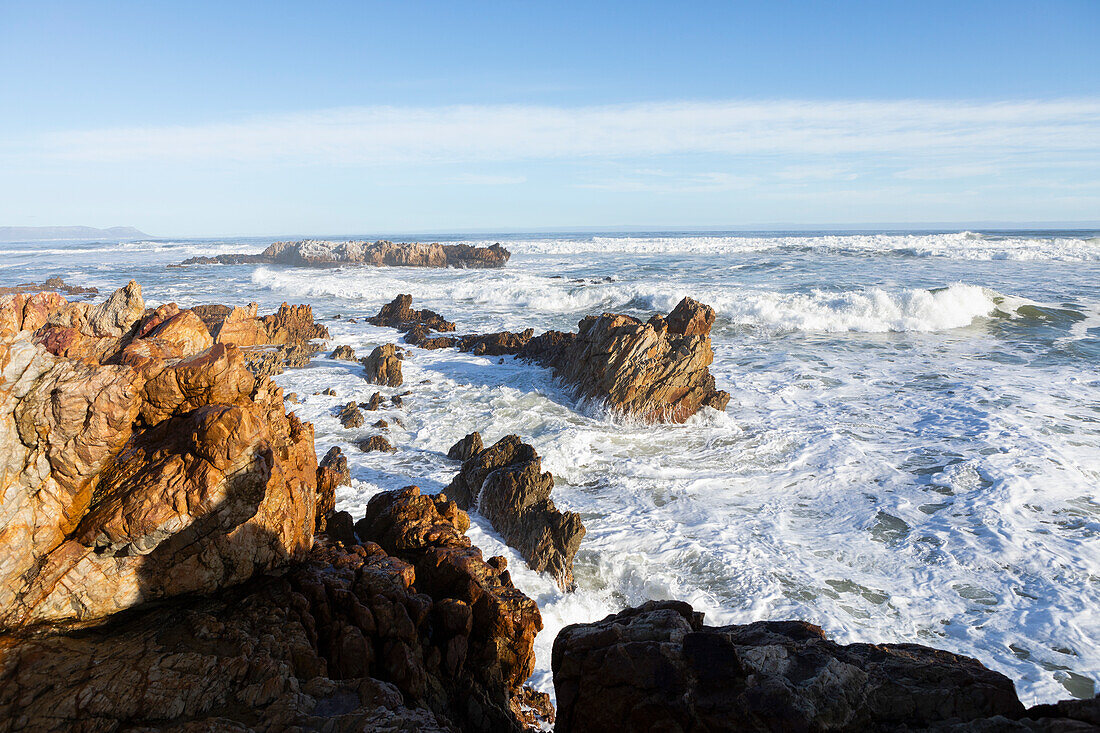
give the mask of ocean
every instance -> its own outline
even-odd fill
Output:
[[[732,398],[724,414],[707,409],[683,425],[644,425],[612,418],[595,405],[578,403],[540,367],[505,358],[412,349],[404,364],[405,386],[393,390],[365,383],[359,364],[320,358],[275,380],[301,398],[293,409],[316,426],[318,456],[338,444],[349,458],[354,486],[340,488],[337,506],[359,516],[372,494],[411,484],[433,493],[444,489],[459,467],[444,455],[456,440],[477,429],[488,444],[512,432],[534,445],[555,478],[554,499],[560,509],[579,511],[588,530],[576,562],[577,592],[563,595],[550,579],[531,572],[475,513],[470,535],[489,554],[505,555],[516,585],[538,601],[546,627],[537,640],[534,685],[551,693],[550,649],[557,630],[655,597],[687,600],[713,625],[792,617],[812,621],[838,642],[916,642],[972,656],[1013,679],[1025,704],[1094,695],[1100,664],[1100,231],[1019,232],[726,232],[453,236],[432,241],[504,244],[514,255],[500,271],[354,267],[314,270],[265,265],[166,267],[192,256],[261,251],[273,238],[0,244],[0,285],[53,277],[107,291],[136,278],[149,302],[258,304],[268,313],[284,301],[310,303],[337,343],[352,345],[361,356],[399,334],[363,322],[399,292],[457,322],[459,333],[528,328],[573,330],[582,316],[615,310],[647,318],[690,296],[715,308],[713,375]],[[381,410],[397,453],[359,453],[353,443],[376,428],[342,429],[334,409],[350,400],[408,391],[402,409]]]

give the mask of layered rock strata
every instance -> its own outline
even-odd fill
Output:
[[[487,448],[482,449],[465,460],[459,473],[446,489],[446,494],[463,509],[474,508],[491,523],[509,545],[517,549],[533,570],[549,573],[563,590],[572,590],[575,586],[573,574],[573,561],[585,531],[579,515],[573,512],[560,512],[550,497],[553,486],[552,474],[541,471],[541,461],[533,448],[514,435],[509,435]],[[482,441],[467,436],[465,447],[461,443],[453,449],[457,453],[471,449]]]
[[[215,344],[199,318],[172,305],[146,311],[138,283],[132,282],[97,305],[69,303],[52,292],[0,301],[0,322],[19,329],[0,336],[0,495],[5,496],[0,511],[0,629],[95,620],[148,601],[189,593],[207,593],[302,555],[309,549],[316,508],[316,469],[312,427],[285,413],[281,391],[268,380],[252,377],[235,345]]]
[[[380,266],[480,268],[502,268],[510,257],[510,252],[499,244],[483,247],[460,244],[397,243],[381,240],[372,243],[363,241],[336,242],[308,240],[291,242],[276,242],[259,254],[227,254],[210,257],[194,257],[184,261],[181,265],[210,264],[276,264],[306,267],[327,267],[353,264]]]
[[[1100,700],[1069,702],[1025,711],[1010,680],[973,659],[914,644],[837,644],[825,638],[820,628],[801,621],[768,621],[736,626],[708,627],[686,603],[662,600],[624,611],[597,622],[567,626],[554,641],[552,664],[558,708],[556,732],[565,733],[618,730],[783,731],[1086,731],[1100,720]]]

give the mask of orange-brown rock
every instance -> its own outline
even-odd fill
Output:
[[[383,344],[372,351],[370,355],[362,360],[367,381],[374,384],[396,387],[403,385],[402,366],[394,344]]]
[[[465,460],[460,472],[446,489],[446,494],[465,510],[473,507],[492,524],[508,545],[517,549],[533,570],[549,573],[563,590],[574,589],[573,561],[586,531],[578,513],[558,511],[550,497],[554,482],[551,473],[541,471],[541,462],[533,447],[522,442],[518,436],[509,435],[488,448],[482,449]],[[480,434],[473,433],[451,449],[458,455],[481,444]]]
[[[66,284],[62,278],[54,276],[47,279],[41,283],[24,283],[13,286],[0,286],[0,296],[19,293],[37,293],[51,291],[68,295],[79,295],[90,296],[98,294],[98,288],[92,287],[75,286]]]
[[[340,447],[335,446],[330,449],[319,463],[317,471],[317,507],[316,511],[317,527],[319,531],[325,530],[327,518],[335,509],[336,502],[335,495],[336,488],[343,485],[350,485],[351,478],[347,458],[343,455]]]
[[[518,333],[507,331],[485,334],[476,334],[460,338],[457,345],[460,351],[472,353],[476,355],[496,356],[513,354],[517,354],[529,343],[533,336],[533,329],[528,329]]]
[[[357,446],[361,452],[395,452],[396,448],[392,445],[388,439],[381,435],[374,435],[357,442]]]
[[[713,356],[709,332],[714,320],[713,309],[686,297],[666,319],[656,315],[646,323],[630,316],[607,313],[583,319],[574,338],[556,337],[534,339],[520,355],[553,368],[555,374],[581,398],[599,401],[614,413],[656,422],[684,422],[704,406],[724,411],[730,394],[717,389],[709,369]]]
[[[309,550],[315,510],[316,466],[311,427],[286,415],[280,391],[267,381],[252,378],[237,348],[219,344],[182,359],[184,353],[204,345],[205,325],[186,312],[168,316],[141,338],[132,338],[145,313],[137,283],[132,283],[86,311],[52,301],[47,321],[83,326],[47,325],[0,339],[0,496],[0,547],[0,629],[34,624],[90,621],[153,599],[191,592],[208,592],[239,581]],[[80,343],[98,345],[75,359],[51,354],[46,345],[66,354]],[[101,354],[122,344],[126,346],[103,363]],[[39,316],[27,321],[24,303],[23,325],[37,326]]]

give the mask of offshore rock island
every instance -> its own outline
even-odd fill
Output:
[[[297,400],[271,381],[271,373],[307,366],[329,334],[306,305],[289,305],[261,317],[257,305],[147,306],[140,285],[133,281],[96,303],[67,300],[55,291],[0,294],[0,678],[0,731],[134,730],[521,731],[556,729],[565,732],[622,730],[777,731],[1088,731],[1100,727],[1100,702],[1080,699],[1025,709],[1009,679],[970,658],[914,644],[835,644],[806,622],[778,620],[711,628],[686,602],[656,601],[561,630],[554,641],[552,665],[557,701],[525,684],[535,668],[535,638],[545,625],[537,602],[516,587],[504,556],[486,557],[467,535],[472,511],[484,517],[530,566],[567,592],[576,586],[573,564],[586,532],[579,513],[559,510],[549,496],[555,483],[532,446],[511,434],[484,448],[480,433],[470,433],[448,451],[458,473],[433,496],[414,485],[373,494],[360,517],[336,509],[335,492],[352,478],[339,446],[317,461],[314,427],[289,410]],[[666,317],[592,316],[576,332],[474,334],[469,351],[516,355],[548,366],[581,394],[650,422],[681,422],[702,407],[724,408],[729,399],[710,375],[712,309],[687,297]],[[351,348],[336,348],[333,355],[382,388],[401,385],[402,352],[383,343],[357,368]],[[404,295],[378,314],[378,323],[414,331],[456,327],[432,311],[414,311]],[[352,401],[340,410],[346,429],[361,426],[363,404]],[[378,391],[364,409],[377,411],[385,399]]]
[[[180,265],[224,264],[228,265],[251,264],[276,264],[304,267],[329,267],[345,265],[362,265],[404,267],[500,268],[504,266],[510,257],[510,252],[499,244],[483,247],[461,244],[396,243],[383,240],[372,242],[359,241],[339,242],[308,240],[291,242],[275,242],[259,254],[226,254],[209,257],[194,257],[183,261]]]

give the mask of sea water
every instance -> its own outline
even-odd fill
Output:
[[[284,301],[310,303],[336,344],[351,344],[361,356],[399,334],[363,322],[399,292],[457,322],[459,332],[571,329],[582,316],[614,310],[646,318],[689,296],[715,307],[713,374],[732,399],[724,413],[706,409],[684,425],[646,425],[609,418],[597,405],[579,404],[545,369],[513,360],[410,348],[401,389],[366,384],[358,364],[320,358],[275,380],[301,398],[293,409],[316,426],[318,455],[337,444],[348,456],[354,482],[338,491],[338,507],[360,515],[372,494],[414,483],[429,493],[443,490],[459,468],[444,453],[461,436],[478,429],[488,444],[512,432],[534,445],[554,479],[557,506],[581,513],[587,532],[576,561],[577,592],[563,595],[547,577],[531,572],[476,513],[470,536],[489,555],[505,555],[517,585],[540,604],[545,626],[537,641],[534,685],[551,693],[550,649],[557,630],[655,597],[687,600],[714,625],[796,617],[819,625],[838,642],[916,642],[975,657],[1014,680],[1025,704],[1093,694],[1100,669],[1100,234],[1079,232],[692,233],[525,235],[442,238],[479,244],[503,243],[514,255],[500,271],[348,267],[316,270],[264,265],[166,267],[194,255],[261,251],[272,239],[0,244],[0,285],[56,276],[106,292],[136,278],[149,302],[258,304],[268,313]],[[364,428],[343,429],[333,413],[346,401],[406,392],[403,408],[367,413]],[[353,444],[385,418],[397,453],[360,453]]]

